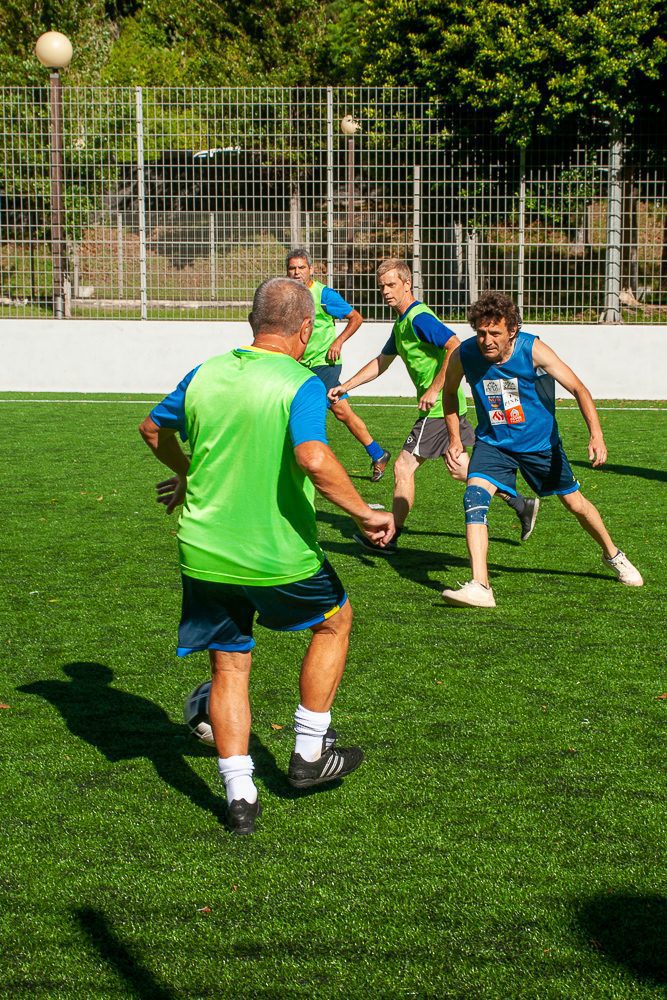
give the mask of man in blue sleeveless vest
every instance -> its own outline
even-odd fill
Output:
[[[575,397],[590,434],[588,452],[593,468],[603,465],[608,454],[592,395],[574,372],[539,338],[521,330],[521,314],[511,298],[493,291],[484,293],[469,311],[469,321],[477,336],[464,341],[453,354],[447,372],[443,397],[450,438],[446,459],[451,468],[455,468],[463,448],[458,429],[457,390],[464,375],[471,389],[477,413],[476,442],[469,465],[465,495],[466,539],[471,561],[472,579],[458,589],[445,589],[442,594],[446,603],[458,606],[495,607],[495,599],[489,583],[487,564],[488,535],[487,514],[491,498],[498,490],[515,491],[517,469],[540,497],[557,496],[601,548],[603,561],[626,586],[643,586],[642,576],[612,540],[596,507],[583,496],[564,452],[555,415],[555,380]]]
[[[448,363],[453,351],[460,343],[453,331],[440,321],[432,310],[414,297],[410,267],[404,260],[390,258],[382,261],[377,270],[378,283],[384,299],[396,314],[391,336],[378,355],[342,385],[329,392],[330,399],[377,378],[400,356],[416,389],[418,410],[417,420],[405,441],[394,465],[394,484],[393,507],[396,529],[395,539],[386,546],[377,546],[361,534],[354,534],[355,541],[368,551],[383,556],[393,556],[398,550],[397,543],[415,500],[415,474],[426,460],[445,457],[449,442],[442,401],[442,390]],[[502,498],[514,509],[521,524],[521,540],[526,540],[532,533],[540,501],[526,498],[516,492],[512,495],[501,493]],[[467,406],[465,397],[461,390],[458,395],[459,436],[465,445],[473,446],[475,439],[474,430],[466,418]],[[465,482],[468,459],[467,452],[463,452],[457,468],[449,470],[455,479]]]
[[[312,257],[304,248],[294,248],[288,254],[286,260],[287,277],[303,282],[310,291],[315,305],[315,318],[313,332],[301,362],[320,378],[328,391],[340,385],[342,347],[359,328],[363,322],[363,316],[345,301],[339,293],[315,279]],[[376,482],[382,478],[391,456],[372,436],[362,419],[354,412],[345,393],[333,402],[328,398],[327,405],[333,414],[363,446],[371,460],[371,481]],[[340,333],[336,333],[335,320],[346,320],[346,326]]]

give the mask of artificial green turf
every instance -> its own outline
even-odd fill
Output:
[[[665,546],[664,497],[667,412],[601,411],[610,457],[605,472],[587,469],[585,427],[576,410],[560,411],[565,445],[587,496],[598,504],[615,539],[644,573],[644,589],[623,588],[602,565],[596,548],[555,500],[545,502],[531,540],[520,545],[514,514],[497,500],[491,509],[490,562],[497,610],[447,609],[438,592],[468,578],[460,487],[433,461],[418,473],[416,505],[395,560],[376,560],[355,547],[352,523],[326,502],[319,509],[322,542],[348,589],[356,616],[348,667],[333,713],[341,742],[358,741],[368,753],[365,765],[337,787],[296,794],[285,781],[304,636],[281,636],[258,628],[252,685],[254,753],[264,812],[254,838],[234,839],[224,832],[214,756],[185,733],[180,712],[186,693],[207,675],[204,655],[177,662],[173,651],[180,596],[172,521],[152,500],[152,484],[163,474],[134,430],[149,405],[108,398],[110,403],[4,402],[2,670],[0,725],[4,774],[0,994],[45,997],[277,997],[590,998],[663,997],[667,986],[664,755],[664,656]],[[368,483],[368,458],[345,430],[331,421],[331,441],[367,500],[389,504],[392,482]],[[415,414],[411,408],[376,405],[358,410],[384,445],[397,453]]]

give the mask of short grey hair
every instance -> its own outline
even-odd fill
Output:
[[[289,251],[286,257],[285,264],[287,268],[292,260],[295,259],[300,258],[305,260],[309,267],[313,267],[313,261],[310,252],[304,248],[297,247]]]
[[[276,277],[264,281],[255,292],[249,320],[255,338],[261,331],[288,337],[297,332],[305,319],[314,320],[315,311],[312,294],[304,284],[288,278]]]

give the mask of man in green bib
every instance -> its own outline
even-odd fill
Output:
[[[286,260],[287,276],[303,283],[310,290],[315,306],[315,316],[313,332],[301,362],[322,380],[327,391],[340,384],[342,346],[359,328],[364,320],[359,312],[347,303],[337,291],[315,280],[313,262],[309,252],[302,248],[294,248],[288,254]],[[327,401],[327,405],[335,416],[363,446],[371,460],[371,481],[376,482],[382,478],[391,456],[372,436],[365,424],[350,406],[347,395],[343,393],[335,402]],[[336,333],[335,320],[344,320],[347,324],[340,333]]]
[[[356,541],[366,549],[380,555],[392,555],[398,550],[396,544],[415,499],[414,479],[417,469],[428,459],[444,457],[450,445],[442,402],[442,392],[450,356],[460,342],[454,333],[440,321],[429,307],[415,299],[412,287],[412,275],[408,264],[402,260],[391,258],[383,261],[377,269],[378,285],[385,301],[397,315],[390,337],[379,355],[341,385],[330,390],[329,398],[333,401],[351,389],[378,378],[400,355],[417,392],[419,417],[405,441],[394,466],[394,486],[393,507],[396,529],[395,539],[386,546],[378,546],[361,534],[354,535]],[[534,528],[539,502],[519,495],[499,494],[516,512],[521,524],[521,539],[527,539]],[[475,442],[475,431],[466,418],[467,402],[460,387],[458,396],[461,439],[465,447],[472,447]],[[448,469],[455,479],[465,482],[469,455],[464,451],[460,457],[458,469]]]
[[[312,637],[300,671],[300,703],[295,714],[296,743],[287,778],[295,788],[306,788],[345,776],[361,764],[364,754],[358,747],[337,748],[330,710],[345,666],[352,616],[344,588],[318,544],[314,504],[315,490],[350,514],[370,541],[382,547],[393,535],[392,515],[368,508],[326,442],[326,393],[321,381],[299,363],[312,331],[314,312],[312,296],[301,284],[281,277],[264,282],[255,293],[250,319],[254,343],[206,361],[185,376],[177,388],[151,411],[139,431],[158,459],[176,474],[158,485],[158,499],[170,513],[183,501],[177,537],[184,594],[177,655],[208,650],[212,675],[209,714],[228,802],[228,825],[235,834],[253,833],[260,809],[248,747],[251,721],[248,694],[254,619],[276,631],[312,630]],[[191,456],[182,451],[177,435],[189,441]]]

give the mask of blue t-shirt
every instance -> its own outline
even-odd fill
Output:
[[[472,391],[477,417],[476,437],[481,441],[518,453],[534,452],[548,450],[560,440],[555,414],[555,385],[553,377],[541,368],[535,368],[532,354],[534,341],[538,338],[521,330],[516,337],[511,357],[500,365],[491,364],[481,354],[475,336],[460,344],[459,353],[464,373]]]
[[[301,386],[295,395],[290,407],[289,426],[290,435],[293,447],[308,441],[319,441],[327,445],[326,428],[327,398],[325,386],[317,376],[313,376]],[[150,415],[157,426],[171,428],[179,432],[182,440],[187,440],[185,425],[185,398],[188,386],[200,366],[197,366],[183,378],[176,388],[151,410]]]
[[[444,348],[451,337],[455,335],[452,330],[430,313],[420,313],[412,320],[412,326],[419,339],[440,348]],[[389,356],[394,356],[398,354],[395,338],[393,332],[380,353]],[[399,318],[399,321],[404,319],[412,309],[421,304],[415,300]]]
[[[329,286],[325,286],[322,291],[321,304],[326,313],[335,319],[343,319],[348,316],[353,311],[353,307],[347,303],[339,293]]]

